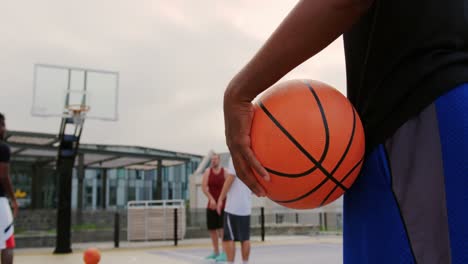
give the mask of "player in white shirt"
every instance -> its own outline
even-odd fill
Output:
[[[228,264],[234,263],[235,255],[235,241],[241,242],[241,248],[243,264],[247,264],[250,253],[250,226],[251,204],[251,191],[237,176],[231,159],[228,166],[226,179],[221,193],[219,201],[223,201],[226,196],[226,202],[224,210],[224,236],[223,241],[227,257]],[[217,208],[218,214],[222,214],[222,203],[218,203]]]

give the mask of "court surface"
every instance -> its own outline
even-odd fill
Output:
[[[127,243],[122,243],[120,249],[112,249],[112,244],[106,243],[94,244],[80,244],[74,245],[74,254],[56,255],[51,254],[52,249],[20,249],[16,251],[15,264],[38,263],[54,264],[63,263],[67,263],[74,264],[83,263],[82,256],[83,249],[94,246],[100,248],[102,256],[101,263],[104,264],[108,263],[119,264],[136,263],[140,264],[149,263],[181,264],[192,263],[196,264],[201,263],[216,263],[213,261],[204,260],[204,257],[210,253],[210,245],[208,239],[194,239],[181,241],[179,246],[175,247],[165,242]],[[314,263],[335,264],[342,263],[342,239],[338,236],[317,236],[313,237],[299,236],[282,236],[280,237],[268,237],[266,242],[260,242],[258,238],[253,238],[251,257],[249,263],[260,264],[284,263],[307,264]],[[235,263],[241,263],[240,256],[239,245],[238,247],[237,258]]]

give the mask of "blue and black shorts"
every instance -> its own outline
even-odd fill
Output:
[[[439,98],[415,117],[408,121],[388,140],[374,149],[366,158],[361,174],[345,196],[344,201],[344,263],[392,263],[444,263],[463,264],[468,263],[468,83],[454,89]]]
[[[223,241],[239,241],[241,242],[250,240],[250,215],[242,216],[231,214],[225,211],[224,216],[224,236]]]

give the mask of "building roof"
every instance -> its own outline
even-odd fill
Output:
[[[203,156],[192,154],[144,147],[117,145],[87,144],[80,144],[76,161],[76,167],[82,156],[83,166],[90,168],[124,168],[144,170],[156,169],[160,160],[162,166],[173,166],[185,163],[194,159],[201,160]],[[59,141],[58,135],[52,134],[31,132],[19,131],[9,131],[5,141],[10,145],[12,153],[12,161],[36,163],[42,165],[46,165],[55,166],[58,149]]]

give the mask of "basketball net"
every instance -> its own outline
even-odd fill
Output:
[[[81,125],[90,109],[90,107],[85,105],[68,105],[67,108],[70,116],[73,120],[73,123],[76,125]]]

